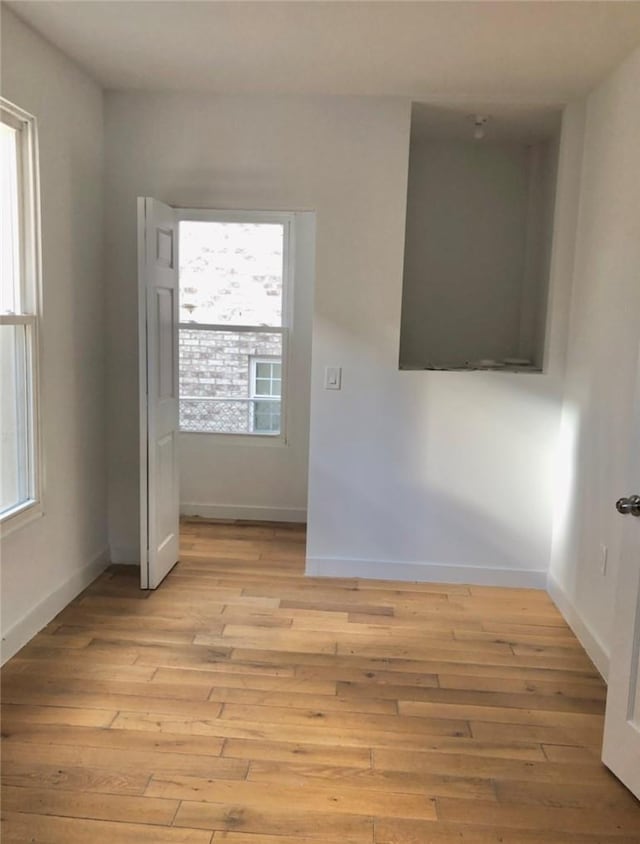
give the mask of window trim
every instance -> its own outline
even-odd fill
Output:
[[[18,158],[20,237],[20,313],[0,314],[0,325],[24,325],[27,333],[26,345],[27,363],[29,375],[27,386],[28,428],[29,498],[0,515],[0,532],[5,536],[44,514],[44,475],[42,455],[42,427],[40,389],[41,356],[42,282],[40,190],[37,122],[34,116],[0,96],[0,120],[18,131]]]
[[[180,436],[206,436],[221,444],[233,446],[288,446],[290,403],[288,399],[288,382],[290,375],[290,336],[293,330],[293,285],[295,261],[295,212],[268,210],[231,210],[196,208],[176,208],[177,222],[268,223],[281,224],[283,228],[283,267],[282,326],[239,326],[227,324],[179,323],[179,329],[243,332],[278,333],[282,336],[282,368],[281,427],[279,434],[257,433],[233,433],[198,431],[180,431]]]

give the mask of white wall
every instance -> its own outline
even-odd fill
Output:
[[[549,333],[549,368],[544,375],[523,376],[491,373],[407,373],[398,371],[402,271],[411,103],[395,99],[226,97],[172,94],[112,93],[107,96],[107,207],[110,352],[110,503],[111,545],[119,559],[136,553],[138,515],[136,329],[135,195],[149,193],[177,205],[316,210],[317,218],[309,494],[308,571],[324,573],[365,574],[544,585],[549,558],[551,527],[552,460],[559,419],[566,310],[566,257],[561,243],[554,258],[552,295],[557,298]],[[571,229],[573,182],[565,177],[558,224]],[[326,365],[343,366],[343,389],[339,392],[322,389]],[[574,160],[574,139],[565,140],[565,167]]]
[[[354,262],[358,272],[349,272],[349,308],[342,303],[341,279],[318,273],[313,358],[308,564],[309,572],[479,582],[544,585],[550,555],[554,452],[559,422],[578,185],[577,167],[582,140],[580,118],[571,109],[564,115],[555,224],[557,237],[553,250],[546,373],[527,376],[493,373],[398,372],[404,192],[399,146],[407,147],[408,138],[398,138],[393,160],[389,149],[385,167],[368,175],[368,185],[384,191],[385,200],[358,214],[348,236],[369,232],[363,253],[345,251],[342,261]],[[320,387],[324,362],[344,365],[344,390],[330,395]]]
[[[352,274],[363,275],[356,265],[369,247],[367,216],[376,212],[368,206],[383,203],[389,185],[392,195],[402,196],[405,178],[408,104],[392,100],[358,99],[216,97],[112,92],[106,98],[107,155],[106,200],[109,328],[110,332],[110,509],[111,545],[115,560],[137,559],[138,513],[136,331],[136,282],[135,197],[146,193],[179,206],[317,211],[317,268],[327,283],[334,279],[348,308]],[[311,308],[311,258],[296,291],[298,334],[307,341],[295,354],[297,434],[289,446],[222,446],[212,440],[203,448],[202,437],[181,437],[183,507],[192,504],[216,505],[214,513],[223,514],[222,506],[243,505],[253,517],[267,506],[287,518],[305,513],[307,477],[309,315]],[[390,154],[393,173],[370,187],[369,176],[387,165]],[[309,226],[298,234],[309,241]]]
[[[285,400],[286,426],[286,443],[255,438],[243,438],[184,433],[180,435],[180,507],[183,514],[214,518],[260,519],[305,522],[307,517],[307,505],[311,340],[315,259],[315,215],[311,212],[295,212],[293,227],[294,231],[293,244],[294,269],[292,282],[293,318],[289,339],[287,381]]]
[[[99,573],[106,558],[106,466],[104,452],[104,403],[102,245],[102,184],[103,138],[102,93],[99,87],[70,61],[2,6],[2,95],[37,117],[40,147],[44,316],[42,324],[42,427],[45,476],[45,516],[2,538],[2,618],[3,658],[7,658]]]
[[[587,99],[585,139],[565,396],[558,463],[558,492],[550,582],[552,593],[577,630],[599,668],[606,674],[614,610],[614,595],[621,540],[622,521],[613,508],[617,498],[633,492],[627,472],[631,417],[640,327],[640,49],[595,90]],[[607,545],[609,560],[605,576],[601,574],[601,545]]]

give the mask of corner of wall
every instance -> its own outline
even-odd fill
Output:
[[[109,556],[108,549],[105,545],[85,567],[73,573],[63,584],[37,604],[21,619],[17,622],[2,636],[0,665],[4,663],[13,656],[34,636],[48,624],[76,597],[94,581],[106,568],[109,564]]]
[[[608,677],[610,653],[604,644],[578,611],[567,592],[550,571],[547,580],[547,590],[554,603],[571,628],[606,683]]]

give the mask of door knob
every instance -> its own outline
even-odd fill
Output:
[[[640,495],[632,495],[632,496],[620,498],[616,503],[617,512],[623,515],[630,514],[634,516],[640,517]]]

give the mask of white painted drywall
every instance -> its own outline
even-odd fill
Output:
[[[111,466],[110,495],[111,548],[115,561],[137,560],[136,538],[138,511],[137,498],[136,417],[121,412],[134,401],[138,384],[132,364],[135,360],[135,263],[135,196],[150,194],[177,206],[239,209],[324,210],[325,226],[329,225],[333,198],[341,193],[340,180],[349,167],[338,147],[345,127],[377,125],[377,102],[311,99],[241,98],[171,95],[140,95],[116,92],[107,94],[107,163],[108,299],[110,331],[110,383],[111,407],[109,415]],[[288,445],[260,444],[255,440],[229,444],[228,439],[185,434],[180,437],[182,511],[211,516],[302,520],[306,519],[311,322],[314,268],[313,213],[299,213],[296,225],[297,270],[294,297],[294,340]],[[338,174],[329,176],[334,153],[338,162]],[[403,112],[404,106],[393,105],[392,112]],[[318,132],[326,117],[329,124]]]
[[[621,539],[621,520],[613,506],[619,496],[634,493],[627,475],[632,403],[640,328],[640,50],[636,52],[587,98],[585,141],[567,365],[566,386],[558,460],[557,503],[549,584],[568,614],[573,614],[576,628],[584,631],[583,639],[601,670],[606,673],[613,618],[615,586]],[[608,564],[605,576],[601,572],[601,545],[608,546]]]
[[[545,374],[398,372],[396,360],[399,341],[403,197],[390,155],[382,171],[369,174],[369,187],[388,180],[385,201],[351,223],[349,238],[366,237],[367,249],[356,257],[357,273],[349,273],[349,309],[344,309],[339,282],[318,273],[313,359],[308,571],[326,574],[352,574],[478,582],[543,584],[550,553],[554,452],[559,421],[578,184],[574,164],[583,140],[573,111],[563,117],[555,227],[557,234],[551,261],[551,304],[547,333],[547,365]],[[325,394],[320,386],[323,362],[343,364],[343,393]],[[345,264],[355,257],[345,252]]]
[[[102,267],[103,100],[101,89],[65,56],[24,25],[3,4],[2,11],[2,95],[37,117],[39,131],[42,220],[43,301],[41,380],[43,445],[45,478],[45,515],[2,539],[2,630],[4,659],[22,645],[100,571],[106,558],[106,466],[104,450],[104,350]]]
[[[567,296],[561,294],[568,281],[562,243],[555,256],[551,291],[557,302],[550,325],[548,373],[528,376],[488,373],[402,373],[398,369],[403,252],[411,103],[399,99],[224,97],[173,94],[111,93],[107,96],[107,153],[108,283],[110,350],[110,502],[111,542],[114,549],[135,549],[137,534],[137,486],[135,262],[135,196],[146,192],[176,204],[237,208],[314,209],[317,216],[309,497],[309,570],[349,572],[350,567],[396,576],[404,563],[421,577],[489,579],[495,582],[544,583],[549,557],[551,523],[552,459],[559,419]],[[323,390],[324,367],[343,366],[342,391]],[[571,229],[570,185],[566,183],[560,224]],[[222,474],[211,483],[226,484]]]
[[[552,219],[545,213],[553,199],[550,184],[555,188],[555,166],[550,142],[437,140],[412,137],[410,158],[400,356],[402,368],[422,368],[435,365],[459,367],[482,359],[527,358],[541,367],[542,352],[535,347],[545,339],[536,332],[539,312],[544,314],[548,279]]]

